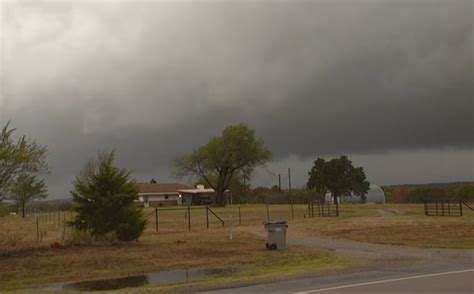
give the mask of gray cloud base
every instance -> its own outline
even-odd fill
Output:
[[[343,153],[372,155],[399,150],[438,149],[449,148],[469,150],[473,149],[473,10],[471,1],[348,1],[340,2],[312,1],[267,3],[259,2],[191,3],[126,3],[114,5],[105,3],[63,4],[54,3],[24,4],[5,3],[3,11],[2,89],[0,103],[0,122],[11,118],[16,126],[49,146],[54,175],[50,181],[59,183],[63,177],[69,178],[98,150],[116,148],[122,164],[142,174],[170,170],[173,158],[202,144],[229,124],[244,122],[254,128],[275,153],[277,163],[292,155],[304,159]]]

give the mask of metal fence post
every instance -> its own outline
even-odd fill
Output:
[[[159,228],[158,207],[155,207],[155,224],[156,232],[158,232]]]
[[[208,230],[209,228],[209,209],[207,204],[206,206],[206,224]]]
[[[240,203],[238,207],[239,221],[239,225],[241,225],[241,208]]]
[[[267,220],[268,222],[270,220],[269,213],[269,207],[268,202],[266,202],[266,206]]]
[[[191,231],[191,212],[189,204],[188,207],[188,230]]]
[[[462,207],[463,202],[461,201],[459,201],[460,216],[463,216],[463,212]]]
[[[292,220],[294,220],[294,210],[293,203],[293,199],[291,196],[290,200],[291,204],[291,212]]]
[[[36,217],[36,226],[37,240],[39,243],[39,219],[37,215]]]

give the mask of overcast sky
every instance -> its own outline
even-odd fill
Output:
[[[286,177],[288,167],[292,167],[294,187],[302,186],[307,181],[307,173],[316,157],[329,158],[346,154],[366,170],[369,181],[377,184],[422,183],[452,181],[470,181],[474,179],[473,32],[473,0],[273,1],[132,1],[117,3],[113,1],[2,1],[0,112],[0,125],[11,119],[14,127],[48,146],[52,173],[48,178],[51,198],[67,198],[74,176],[97,151],[115,148],[120,165],[133,170],[137,181],[147,181],[152,177],[161,182],[175,181],[171,175],[173,159],[205,143],[228,125],[243,122],[254,128],[274,153],[274,160],[251,181],[254,186],[276,184],[278,172]]]

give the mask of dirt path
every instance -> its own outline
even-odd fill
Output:
[[[474,265],[474,250],[458,249],[416,248],[417,247],[388,245],[366,243],[342,239],[334,239],[326,237],[302,237],[301,235],[290,233],[288,237],[288,243],[291,245],[296,245],[320,248],[357,261],[361,265],[373,267],[393,267],[406,266],[418,264],[436,264],[440,265],[453,263],[470,265]]]
[[[293,245],[318,248],[350,259],[356,261],[360,268],[382,268],[386,269],[391,268],[396,269],[401,267],[423,265],[441,266],[445,265],[474,266],[474,249],[450,249],[428,248],[420,248],[408,246],[389,245],[359,242],[345,239],[336,239],[324,236],[306,236],[299,232],[295,232],[290,229],[287,236],[287,241],[289,246]],[[266,233],[259,230],[252,230],[252,233],[264,238],[266,237]]]
[[[377,217],[390,217],[397,216],[401,214],[401,212],[395,209],[381,209],[377,210]]]

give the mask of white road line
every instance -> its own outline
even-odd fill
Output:
[[[447,272],[430,274],[422,275],[407,277],[398,278],[383,280],[371,282],[361,283],[341,286],[319,289],[310,290],[298,292],[293,292],[296,294],[305,294],[322,292],[326,291],[337,290],[341,289],[361,286],[377,284],[392,282],[406,280],[422,278],[429,277],[444,275],[454,274],[461,273],[470,272],[474,272],[474,269],[468,269],[466,270],[453,271]]]

